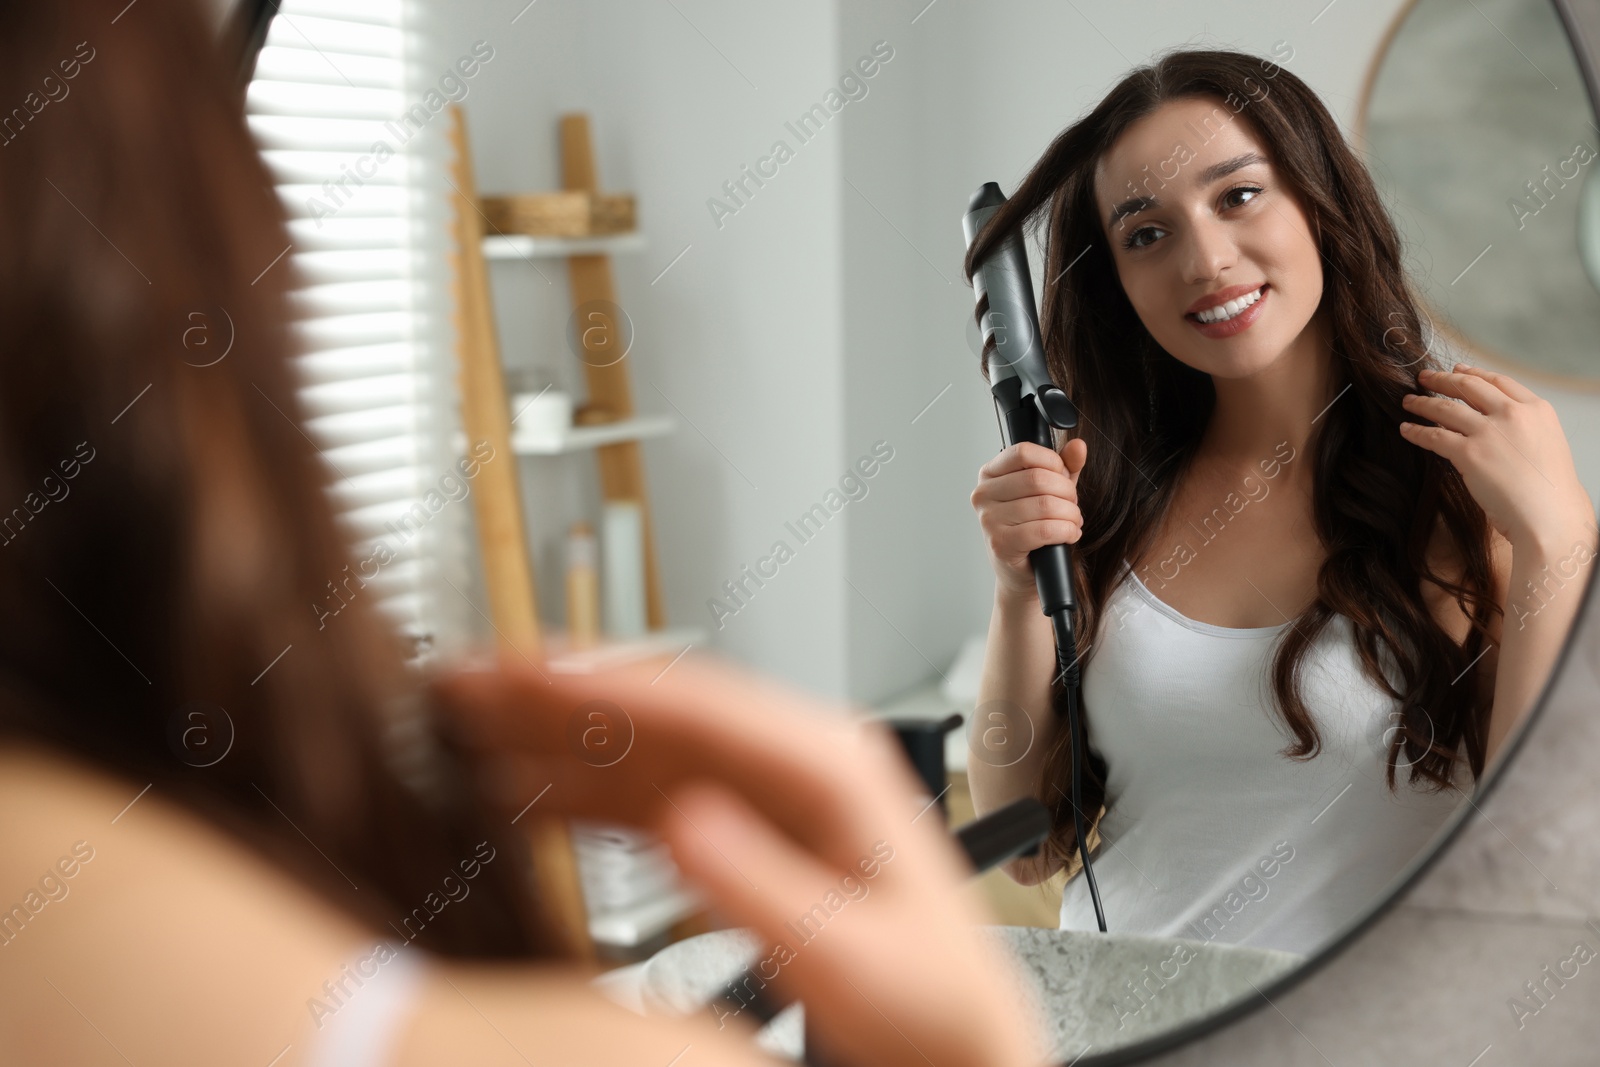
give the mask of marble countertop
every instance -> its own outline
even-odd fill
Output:
[[[1299,964],[1301,957],[1288,953],[1183,939],[1090,933],[1034,927],[994,926],[980,930],[1017,963],[1032,997],[1029,1011],[1035,1022],[1041,1055],[1064,1062],[1088,1047],[1106,1051],[1168,1029],[1175,1022],[1206,1014],[1274,980]],[[761,943],[750,930],[734,929],[711,932],[673,944],[646,961],[604,975],[596,981],[610,997],[639,1013],[682,1015],[704,1010],[729,983],[742,977],[761,956]],[[803,1005],[794,1004],[780,1013],[758,1033],[757,1043],[773,1054],[799,1060],[803,1044]]]

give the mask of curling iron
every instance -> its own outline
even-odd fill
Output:
[[[1054,430],[1076,428],[1079,413],[1069,397],[1049,378],[1026,252],[1019,233],[1011,233],[975,271],[973,281],[978,316],[983,335],[983,370],[990,384],[1004,447],[1027,441],[1055,450]],[[1075,637],[1071,553],[1067,544],[1041,546],[1029,553],[1043,613],[1051,618],[1056,640],[1058,668],[1065,688],[1067,725],[1071,748],[1071,801],[1078,851],[1101,933],[1107,928],[1089,856],[1081,797],[1085,736],[1080,711],[1080,675]],[[962,227],[968,249],[1006,198],[995,182],[986,182],[971,196]]]

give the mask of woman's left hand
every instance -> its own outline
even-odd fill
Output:
[[[1402,421],[1402,437],[1451,461],[1491,523],[1515,548],[1543,543],[1544,547],[1569,548],[1568,537],[1595,527],[1594,508],[1577,475],[1569,445],[1553,406],[1509,376],[1457,363],[1454,373],[1424,369],[1418,373],[1422,386],[1442,396],[1408,394],[1402,401],[1407,411],[1437,423],[1433,427]]]

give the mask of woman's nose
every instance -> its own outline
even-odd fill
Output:
[[[1237,256],[1233,240],[1225,226],[1215,220],[1202,220],[1191,225],[1184,237],[1184,255],[1182,262],[1186,284],[1199,284],[1216,278],[1224,268],[1231,266]]]

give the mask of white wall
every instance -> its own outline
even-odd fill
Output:
[[[995,179],[1009,193],[1054,135],[1092,106],[1128,68],[1173,45],[1235,47],[1266,55],[1281,40],[1295,50],[1285,66],[1312,84],[1348,130],[1369,63],[1398,0],[1280,3],[1169,0],[1115,4],[860,0],[758,5],[719,0],[538,2],[511,25],[521,0],[453,2],[453,54],[484,37],[498,52],[468,97],[481,187],[488,191],[557,187],[555,116],[570,108],[591,113],[603,187],[636,193],[649,251],[614,261],[618,297],[638,328],[632,363],[639,408],[672,414],[664,392],[693,424],[644,448],[671,622],[705,624],[722,651],[826,694],[875,701],[945,670],[963,638],[986,626],[992,581],[968,498],[979,466],[998,449],[998,429],[968,338],[973,295],[960,279],[962,209],[977,185]],[[543,264],[551,284],[515,263],[493,268],[508,362],[559,345],[568,310],[564,272]],[[526,460],[546,617],[560,616],[556,510],[593,505],[586,460]],[[784,530],[881,439],[896,451],[853,501],[804,547]],[[881,39],[895,55],[812,141],[802,146],[785,128]],[[798,552],[718,631],[705,601],[782,537]],[[782,137],[796,155],[719,230],[705,202]],[[1600,496],[1600,431],[1585,431],[1596,401],[1541,388],[1560,408],[1592,495]],[[691,249],[654,286],[650,281],[688,245]]]

